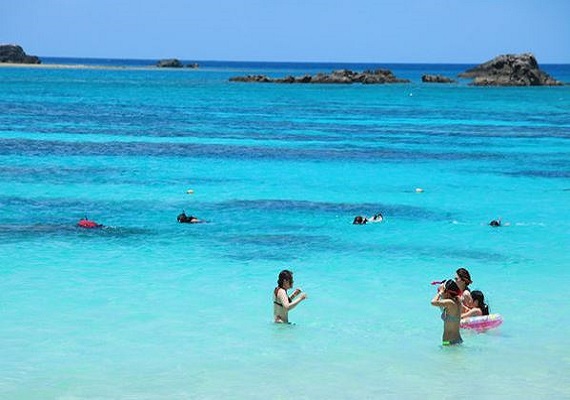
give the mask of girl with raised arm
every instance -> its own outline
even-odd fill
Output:
[[[442,340],[442,344],[446,346],[459,344],[463,342],[460,333],[460,324],[462,308],[462,304],[460,298],[460,290],[457,284],[454,280],[448,280],[438,288],[438,292],[430,303],[434,306],[440,307],[442,310],[441,318],[444,322],[444,330]]]

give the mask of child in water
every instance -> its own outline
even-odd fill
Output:
[[[480,316],[489,315],[489,310],[488,306],[485,302],[484,296],[482,292],[478,290],[471,291],[471,302],[468,306],[468,311],[461,314],[461,318],[464,318]]]

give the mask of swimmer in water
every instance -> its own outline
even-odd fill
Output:
[[[461,344],[463,341],[460,334],[460,323],[462,307],[462,303],[460,297],[460,289],[454,280],[448,280],[438,288],[438,292],[431,301],[431,305],[439,307],[442,309],[441,319],[444,321],[444,330],[442,338],[442,344],[445,346]]]
[[[493,220],[488,224],[492,227],[500,227],[501,225],[501,219],[499,218],[500,219]]]
[[[480,316],[489,315],[489,310],[488,306],[485,302],[484,294],[479,290],[475,290],[471,292],[471,297],[472,299],[470,304],[467,304],[469,311],[461,313],[461,318],[464,318]]]
[[[277,284],[278,285],[274,290],[273,295],[274,323],[289,323],[288,316],[288,312],[297,306],[299,303],[307,298],[307,294],[303,292],[298,287],[289,298],[287,291],[293,287],[293,273],[288,270],[284,270],[279,273]]]
[[[369,219],[370,222],[382,222],[384,218],[382,214],[380,213],[378,213]]]
[[[87,216],[82,217],[77,224],[78,227],[90,229],[95,228],[102,228],[105,226],[94,221],[88,219]]]
[[[359,215],[360,216],[356,216],[353,221],[353,224],[359,225],[363,225],[367,223],[368,221],[368,219]]]
[[[458,286],[461,292],[460,298],[464,306],[463,311],[465,312],[469,310],[468,305],[473,303],[472,302],[471,294],[469,286],[472,282],[470,274],[468,270],[462,267],[456,270],[456,275],[454,279],[455,282]]]
[[[180,223],[198,223],[203,222],[194,216],[188,216],[184,213],[186,212],[184,210],[182,213],[177,216],[177,221]]]

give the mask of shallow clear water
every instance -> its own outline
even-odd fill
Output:
[[[473,88],[465,84],[428,86],[418,82],[423,72],[437,72],[452,76],[463,70],[456,66],[394,66],[394,74],[412,79],[412,84],[385,86],[262,85],[229,83],[228,77],[242,74],[237,66],[219,66],[184,71],[1,68],[0,78],[0,397],[14,399],[313,398],[450,398],[458,394],[475,398],[569,398],[567,375],[570,365],[570,307],[563,292],[570,284],[570,211],[570,88]],[[471,288],[484,290],[492,311],[503,314],[504,325],[483,335],[465,332],[462,347],[441,348],[442,325],[437,309],[428,304],[435,290],[428,282],[452,276],[457,267],[466,265],[475,281]],[[310,297],[291,313],[292,326],[272,325],[272,292],[278,272],[286,266],[294,270],[296,282]],[[198,225],[176,224],[176,215],[183,209],[209,222]],[[354,215],[370,215],[383,212],[384,223],[352,226]],[[279,76],[300,71],[288,64],[265,70],[254,64],[250,70]],[[107,226],[101,230],[80,230],[75,224],[84,214]],[[570,66],[556,66],[552,74],[568,81]],[[499,216],[508,225],[495,230],[486,224]]]

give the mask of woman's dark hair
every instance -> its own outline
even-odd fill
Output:
[[[278,282],[277,280],[278,287],[282,288],[285,280],[292,284],[293,282],[293,272],[288,270],[283,270],[279,273]]]
[[[456,270],[456,272],[459,278],[464,282],[466,286],[470,285],[472,282],[470,274],[465,268],[460,268]]]
[[[361,216],[356,216],[353,221],[353,224],[363,224],[365,223],[365,219]]]
[[[460,295],[461,291],[459,287],[455,281],[451,279],[450,279],[445,282],[445,283],[444,287],[446,292],[447,292],[456,297]]]
[[[473,300],[477,300],[478,304],[478,306],[481,310],[482,311],[482,315],[489,315],[489,310],[488,306],[485,302],[484,296],[482,292],[478,290],[475,290],[471,292],[471,296]]]

